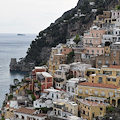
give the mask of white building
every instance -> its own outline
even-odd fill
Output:
[[[86,64],[79,62],[75,62],[71,64],[70,65],[70,70],[74,76],[78,78],[78,77],[83,76],[81,77],[85,77],[85,72],[87,68],[88,68],[93,66],[90,64]]]
[[[69,39],[68,38],[66,44],[67,46],[68,47],[73,47],[77,44],[74,42],[74,40],[76,36],[73,37]]]
[[[55,88],[50,88],[52,89],[44,89],[44,91],[42,93],[41,98],[52,99],[54,101],[61,98],[62,91],[54,89]]]
[[[112,16],[111,17],[112,19],[116,19],[120,17],[120,10],[111,10]]]
[[[49,108],[53,107],[53,105],[52,100],[40,99],[38,99],[33,102],[33,107],[36,108],[46,107]]]
[[[24,108],[19,108],[18,110],[17,108],[14,112],[14,120],[45,120],[46,117],[47,119],[47,114],[41,113],[38,112],[40,111],[36,111],[32,109]]]
[[[66,82],[66,92],[70,93],[69,94],[69,95],[74,96],[75,94],[76,89],[77,85],[77,82],[78,84],[80,80],[78,79],[80,78],[72,78]]]

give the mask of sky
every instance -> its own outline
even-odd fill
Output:
[[[35,34],[40,32],[40,31],[45,29],[47,27],[63,14],[65,12],[73,8],[77,5],[78,0],[0,0],[0,33],[35,33]]]

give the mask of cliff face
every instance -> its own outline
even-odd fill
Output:
[[[39,33],[39,34],[31,44],[29,49],[28,47],[28,49],[27,54],[25,58],[25,61],[28,62],[35,62],[36,65],[41,65],[46,63],[50,55],[51,47],[53,47],[60,43],[64,43],[66,42],[66,38],[69,38],[77,34],[83,34],[85,30],[89,29],[90,25],[91,26],[93,19],[95,19],[95,16],[99,14],[104,10],[108,10],[115,7],[116,4],[118,4],[118,0],[93,0],[95,1],[95,5],[94,6],[90,6],[88,2],[92,0],[79,0],[77,6],[73,9],[70,10],[66,12],[59,18],[47,28]],[[98,9],[98,12],[96,13],[92,13],[92,9],[95,9],[93,8]],[[84,16],[76,16],[76,14],[80,14],[79,13],[86,15]],[[81,12],[79,10],[80,8]]]

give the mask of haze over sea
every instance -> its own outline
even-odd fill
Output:
[[[9,66],[11,58],[17,58],[18,61],[19,59],[20,58],[25,57],[27,50],[29,47],[32,40],[34,40],[34,39],[36,35],[34,34],[25,34],[25,36],[17,36],[17,34],[0,34],[0,108],[2,105],[2,103],[5,97],[5,94],[8,93],[9,93],[9,85],[12,84],[13,84],[13,80],[17,78],[17,79],[22,80],[20,79],[24,78],[24,74],[22,73],[13,73],[15,74],[10,73],[9,68]]]

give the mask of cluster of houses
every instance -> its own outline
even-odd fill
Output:
[[[8,99],[10,95],[7,96],[6,103],[2,112],[6,120],[45,120],[49,119],[74,120],[92,120],[101,119],[107,113],[107,108],[112,107],[116,107],[116,108],[120,106],[120,10],[113,10],[109,11],[103,11],[103,15],[98,15],[93,22],[93,26],[89,30],[84,33],[84,36],[79,36],[80,40],[78,44],[75,43],[76,36],[66,40],[66,44],[61,43],[55,47],[52,47],[50,57],[48,62],[48,66],[35,67],[32,71],[29,77],[24,80],[11,90],[12,95],[12,99]],[[67,64],[68,54],[72,53],[74,51],[74,62]]]

